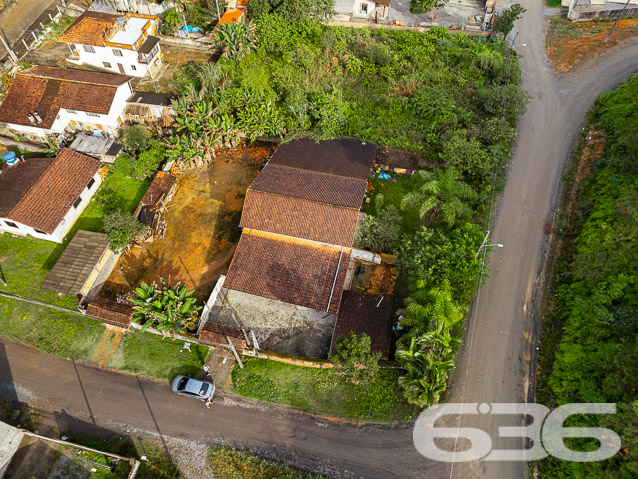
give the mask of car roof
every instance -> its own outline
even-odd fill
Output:
[[[204,382],[196,379],[190,378],[189,377],[184,390],[184,391],[195,394],[199,395],[202,388],[202,385],[205,384]],[[206,382],[207,386],[209,385]]]

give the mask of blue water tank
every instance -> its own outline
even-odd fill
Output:
[[[2,159],[6,162],[8,166],[12,166],[18,163],[18,159],[14,151],[9,151],[2,154]]]

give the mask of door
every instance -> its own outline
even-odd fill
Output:
[[[118,65],[119,70],[121,74],[125,74],[125,72],[124,68],[122,64],[118,63],[117,65]]]

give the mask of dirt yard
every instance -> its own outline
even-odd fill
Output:
[[[188,168],[178,176],[178,189],[165,214],[167,225],[166,235],[161,240],[135,247],[123,255],[105,285],[101,294],[107,296],[130,293],[142,280],[148,282],[164,278],[172,287],[180,281],[195,289],[195,297],[202,302],[206,300],[219,276],[227,271],[240,235],[239,222],[247,187],[255,177],[259,167],[272,153],[273,148],[252,146],[242,146],[221,152],[213,162],[200,168]]]
[[[566,19],[551,18],[546,39],[546,51],[552,67],[556,73],[566,73],[571,72],[590,60],[596,60],[601,54],[632,37],[638,36],[638,18],[621,20],[607,43],[603,43],[614,22],[609,20],[578,23],[573,23]]]

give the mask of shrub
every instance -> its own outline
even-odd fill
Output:
[[[341,337],[337,339],[335,352],[330,354],[330,359],[336,364],[332,371],[339,377],[343,377],[354,384],[364,384],[370,381],[374,375],[378,370],[378,361],[380,358],[380,353],[371,353],[371,339],[367,334],[363,333],[359,336],[352,332],[346,337]]]
[[[123,213],[120,209],[108,214],[104,218],[104,229],[109,235],[110,246],[113,251],[118,253],[124,250],[128,245],[132,238],[141,234],[145,230],[144,225],[135,219],[132,215]]]
[[[366,215],[357,233],[356,243],[358,248],[365,249],[378,253],[382,252],[391,253],[397,249],[402,230],[402,218],[398,209],[391,205],[386,208],[379,216]]]
[[[130,151],[135,152],[139,151],[145,148],[150,137],[149,131],[141,125],[134,124],[126,127],[122,129],[121,136],[122,141],[124,144]]]

